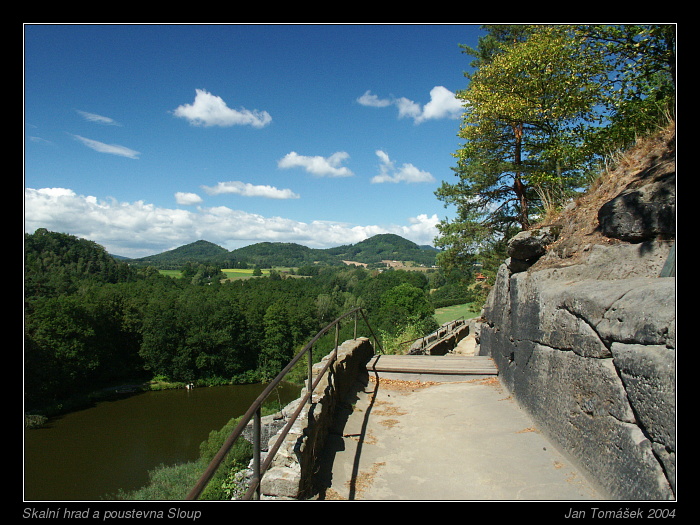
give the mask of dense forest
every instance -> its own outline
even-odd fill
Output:
[[[212,279],[177,279],[165,276],[152,267],[134,265],[111,256],[99,244],[69,235],[41,229],[25,236],[25,397],[27,410],[41,408],[76,394],[124,382],[153,379],[210,384],[255,382],[272,378],[321,327],[355,306],[364,306],[374,330],[385,336],[393,336],[410,325],[421,335],[437,328],[433,315],[436,306],[468,301],[472,293],[462,284],[465,275],[445,275],[439,271],[424,272],[392,270],[382,272],[352,266],[315,265],[305,278],[260,277],[231,281],[220,279],[218,266],[181,262],[182,272],[204,267],[210,271]],[[329,351],[331,343],[321,342],[316,350],[319,358]],[[349,339],[352,327],[347,325],[344,337]]]

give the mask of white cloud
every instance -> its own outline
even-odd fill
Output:
[[[399,114],[399,118],[413,118],[416,123],[422,122],[424,120],[422,117],[422,110],[420,105],[404,97],[395,100],[395,105],[397,106]]]
[[[50,145],[54,145],[51,141],[44,139],[40,137],[32,136],[30,136],[29,139],[32,142]]]
[[[207,127],[212,126],[227,127],[237,125],[250,125],[256,128],[261,128],[269,124],[273,120],[267,111],[250,110],[243,108],[236,110],[228,107],[226,103],[221,97],[213,95],[205,90],[196,89],[196,95],[193,104],[184,104],[175,109],[173,113],[176,117],[184,118],[194,125]]]
[[[410,226],[400,227],[397,233],[402,236],[413,240],[420,245],[432,245],[438,234],[437,225],[441,222],[436,213],[430,216],[426,214],[422,214],[408,219]]]
[[[412,118],[416,124],[430,120],[450,118],[454,119],[462,116],[464,110],[461,101],[449,90],[442,86],[436,86],[430,90],[430,101],[423,106],[416,102],[404,97],[387,99],[382,99],[368,91],[356,100],[361,104],[370,107],[386,107],[390,105],[397,106],[399,118]]]
[[[380,173],[371,179],[371,183],[383,183],[387,182],[396,183],[402,182],[411,183],[432,182],[436,179],[429,172],[423,171],[411,164],[407,163],[403,164],[399,169],[395,167],[394,163],[384,151],[378,150],[376,153],[380,160]]]
[[[442,86],[436,86],[431,90],[430,95],[431,100],[423,108],[422,115],[418,117],[419,121],[435,119],[450,118],[458,118],[462,116],[464,110],[461,99],[456,98],[454,93]]]
[[[420,244],[431,244],[436,235],[437,216],[420,215],[410,219],[406,225],[356,225],[325,221],[302,222],[280,217],[268,217],[226,207],[198,208],[194,211],[164,208],[138,201],[130,203],[110,199],[100,202],[96,197],[80,195],[69,189],[61,188],[47,188],[37,189],[25,188],[25,231],[30,233],[40,228],[66,233],[91,240],[103,246],[112,254],[130,257],[140,257],[162,252],[203,238],[229,249],[259,242],[294,242],[312,247],[323,248],[358,242],[378,233],[395,233]]]
[[[345,177],[352,176],[353,172],[346,167],[341,166],[341,163],[349,157],[349,154],[345,152],[337,152],[328,157],[316,156],[306,156],[300,155],[295,152],[290,152],[278,162],[278,167],[284,169],[298,167],[304,168],[307,172],[319,177]]]
[[[175,197],[177,204],[184,205],[191,205],[198,204],[203,202],[202,198],[198,195],[194,193],[180,192],[176,192]]]
[[[140,152],[131,149],[120,145],[111,145],[77,135],[73,135],[74,138],[90,148],[101,153],[106,153],[125,157],[135,159],[139,159]]]
[[[79,110],[75,111],[82,116],[87,121],[96,123],[100,124],[111,125],[120,125],[111,118],[92,113],[87,112]]]
[[[289,189],[279,189],[275,187],[267,185],[255,185],[238,181],[231,181],[227,182],[219,182],[215,187],[201,186],[209,195],[216,195],[230,193],[236,194],[248,197],[261,197],[275,199],[296,199],[300,196]]]
[[[388,99],[381,99],[376,95],[372,94],[369,90],[356,100],[362,105],[372,107],[386,107],[392,104],[392,100]]]

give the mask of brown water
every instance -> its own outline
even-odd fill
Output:
[[[26,430],[24,438],[24,499],[39,501],[96,501],[123,488],[127,491],[142,487],[148,482],[148,471],[162,464],[169,465],[198,459],[200,443],[207,439],[211,430],[219,430],[232,418],[244,414],[266,385],[247,385],[159,391],[141,393],[121,400],[102,402],[91,408],[68,414],[50,421],[45,428]],[[291,385],[284,385],[279,391],[282,407],[298,396],[299,389]],[[269,399],[276,400],[278,396],[274,392]]]

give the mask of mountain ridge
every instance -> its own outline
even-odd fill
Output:
[[[217,264],[223,267],[246,267],[301,266],[320,263],[331,264],[343,264],[344,259],[366,264],[378,263],[384,260],[395,260],[412,261],[418,264],[434,265],[438,250],[430,246],[421,246],[396,234],[378,234],[357,243],[322,249],[308,247],[300,244],[287,242],[261,242],[230,251],[210,241],[198,240],[167,251],[140,258],[126,259],[130,264],[143,265],[177,266],[190,262],[206,264]]]

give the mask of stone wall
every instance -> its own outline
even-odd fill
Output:
[[[359,338],[343,342],[339,347],[336,361],[329,368],[314,391],[310,404],[306,404],[284,440],[273,461],[269,470],[264,474],[261,485],[261,493],[265,499],[303,499],[311,496],[313,477],[318,459],[318,454],[322,451],[338,405],[361,378],[361,374],[367,375],[366,365],[375,352],[368,338]],[[307,390],[303,388],[299,398],[291,403],[275,416],[269,416],[262,424],[276,431],[284,427],[291,416],[298,407]],[[320,362],[313,365],[314,380],[331,357],[328,355]],[[273,445],[277,439],[278,433],[269,438],[269,446]]]

